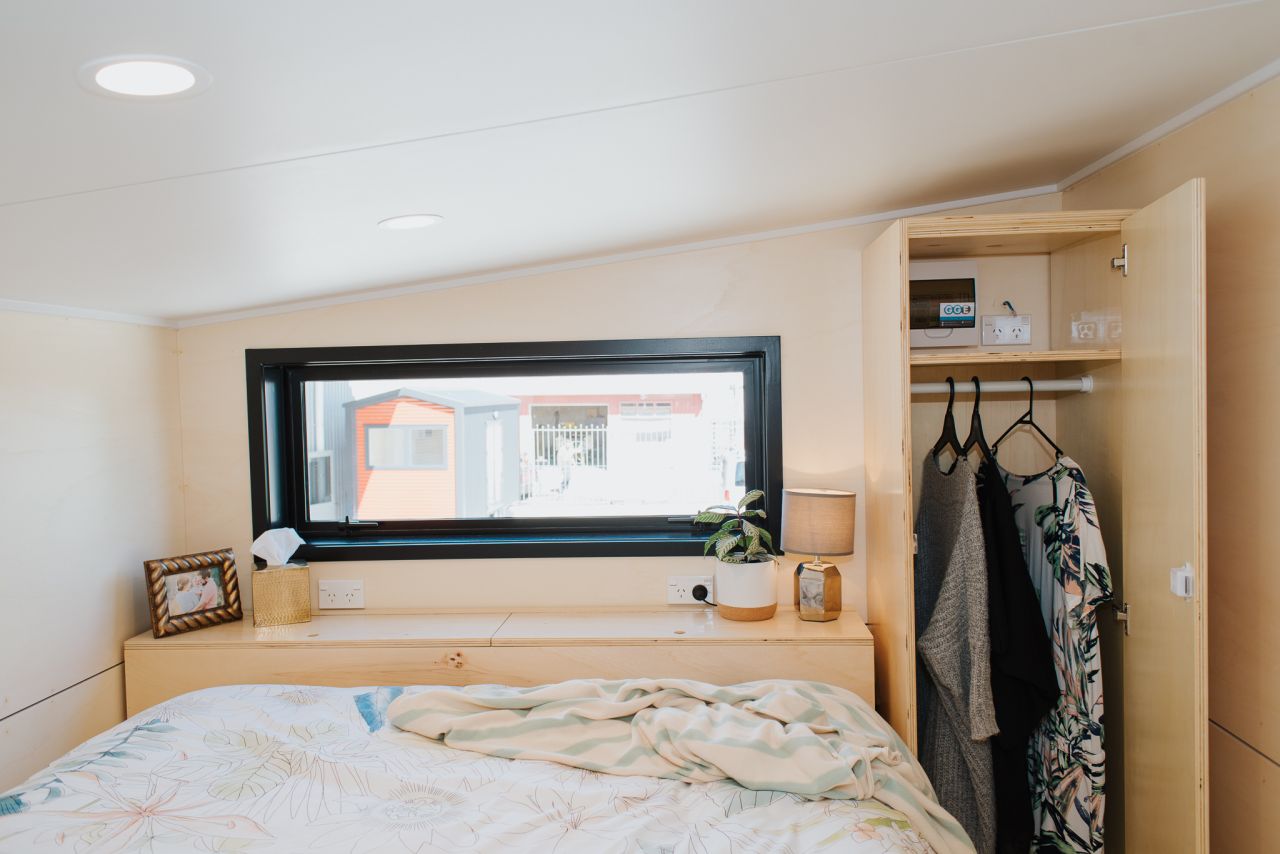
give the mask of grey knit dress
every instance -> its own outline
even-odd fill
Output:
[[[923,667],[918,669],[918,708],[921,716],[920,759],[933,784],[940,802],[963,825],[980,854],[995,852],[996,814],[991,739],[998,731],[991,692],[986,557],[975,475],[968,461],[960,458],[950,474],[940,472],[931,454],[923,464],[920,507],[917,515],[916,602],[917,652]]]

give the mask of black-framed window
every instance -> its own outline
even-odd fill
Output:
[[[707,505],[735,501],[750,489],[762,489],[770,529],[777,526],[781,492],[781,404],[779,339],[775,337],[721,338],[246,350],[254,535],[272,527],[293,526],[307,542],[299,554],[310,559],[699,554],[705,532],[694,529],[691,516]]]

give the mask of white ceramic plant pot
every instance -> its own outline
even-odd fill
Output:
[[[775,561],[734,564],[717,561],[714,577],[715,599],[718,613],[728,620],[751,621],[767,620],[774,616],[777,608],[776,575],[777,567]]]

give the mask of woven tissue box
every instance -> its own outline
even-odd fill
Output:
[[[258,570],[251,573],[253,598],[253,623],[255,627],[283,625],[307,622],[311,620],[310,595],[310,575],[308,566],[285,565]]]

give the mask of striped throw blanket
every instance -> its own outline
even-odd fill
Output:
[[[902,813],[939,854],[958,854],[975,850],[960,826],[938,803],[925,773],[890,727],[858,696],[833,686],[813,682],[769,680],[724,687],[681,679],[635,679],[631,680],[576,680],[529,688],[488,685],[410,689],[391,704],[386,715],[393,725],[457,748],[505,758],[545,760],[608,774],[647,776],[693,782],[731,780],[748,789],[782,791],[813,798],[877,800]]]

